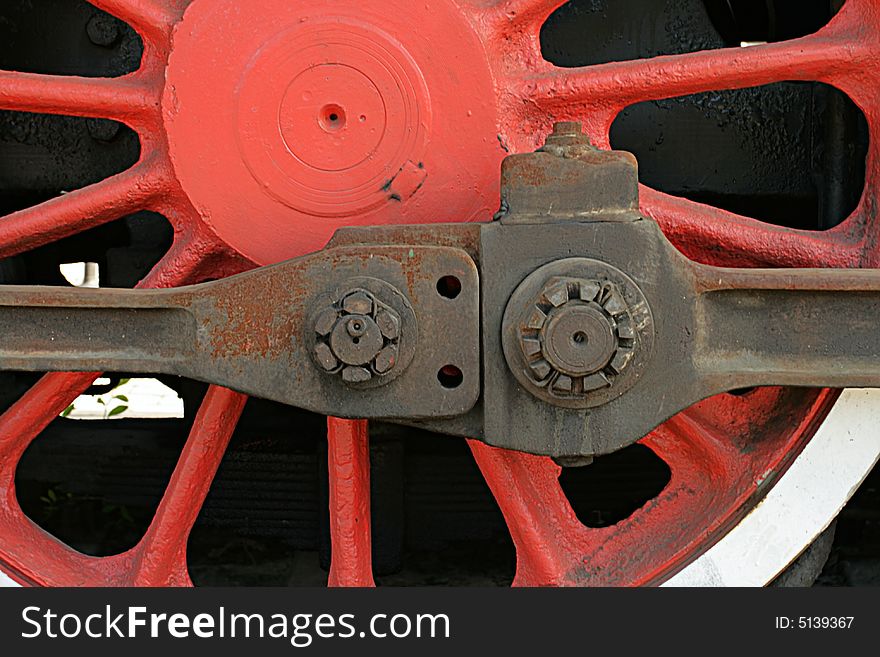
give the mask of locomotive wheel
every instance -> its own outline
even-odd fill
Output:
[[[108,80],[0,71],[0,109],[109,119],[125,123],[141,136],[141,158],[133,168],[95,184],[0,219],[0,258],[8,258],[143,209],[163,214],[174,225],[174,243],[140,287],[167,287],[214,279],[316,250],[341,226],[488,219],[498,204],[498,166],[507,153],[535,150],[556,120],[580,120],[595,144],[608,149],[610,125],[622,109],[643,101],[792,80],[827,82],[846,93],[862,109],[873,132],[878,115],[880,9],[870,0],[852,0],[818,33],[795,41],[569,69],[556,68],[541,58],[539,27],[564,0],[437,0],[429,3],[389,0],[324,3],[311,0],[93,0],[93,4],[133,26],[145,42],[141,67],[132,74]],[[672,479],[658,496],[617,525],[598,529],[581,525],[559,483],[561,468],[549,459],[469,443],[473,456],[500,506],[517,550],[516,585],[628,585],[670,583],[766,584],[776,577],[827,527],[880,454],[869,420],[880,399],[874,392],[766,388],[708,399],[662,425],[641,441],[669,466]],[[18,583],[41,585],[188,585],[186,542],[244,406],[243,394],[210,387],[152,524],[138,545],[123,554],[101,558],[82,555],[41,530],[21,511],[14,488],[17,464],[28,446],[98,375],[47,374],[0,418],[0,568]],[[821,233],[784,229],[642,187],[642,208],[690,258],[712,264],[779,267],[876,267],[880,257],[876,236],[877,149],[872,145],[867,160],[865,193],[853,214],[835,228]],[[328,420],[332,557],[330,585],[372,585],[367,423]]]

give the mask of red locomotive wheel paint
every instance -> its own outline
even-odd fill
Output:
[[[147,0],[92,0],[93,4],[131,24],[143,36],[145,51],[139,71],[115,80],[0,72],[0,109],[108,118],[126,123],[140,134],[142,158],[130,171],[0,219],[0,257],[9,257],[143,209],[165,215],[176,229],[174,245],[141,286],[164,287],[217,278],[319,249],[339,226],[490,219],[499,202],[499,166],[506,153],[536,149],[557,119],[581,121],[595,144],[608,148],[610,124],[624,107],[648,100],[790,80],[817,80],[840,88],[863,110],[872,134],[880,121],[880,6],[872,0],[848,0],[836,17],[818,33],[794,41],[568,69],[555,68],[540,56],[539,26],[564,0]],[[698,553],[750,508],[809,438],[837,396],[834,392],[763,389],[744,397],[726,396],[707,400],[666,423],[642,441],[668,463],[673,477],[663,493],[613,528],[589,529],[579,523],[558,483],[559,469],[551,460],[471,443],[471,450],[504,515],[518,551],[516,585],[651,584]],[[40,585],[187,585],[185,542],[245,401],[242,395],[213,387],[206,397],[154,522],[139,545],[127,553],[107,558],[84,557],[50,536],[23,515],[15,496],[14,473],[29,442],[94,380],[95,374],[48,374],[0,418],[0,562],[17,580]],[[877,147],[870,144],[865,194],[851,217],[832,230],[816,233],[785,229],[643,188],[642,208],[684,253],[703,262],[743,266],[877,267],[876,221]],[[331,584],[372,585],[369,519],[369,466],[365,423],[331,420],[329,426],[333,562]],[[746,439],[757,431],[765,432],[753,445]]]

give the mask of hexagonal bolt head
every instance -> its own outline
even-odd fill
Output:
[[[355,289],[342,294],[338,301],[320,310],[315,316],[313,328],[317,339],[314,354],[315,361],[322,370],[331,374],[338,374],[346,384],[357,385],[391,373],[397,365],[401,335],[401,319],[396,311],[379,300],[370,292],[362,289]]]
[[[342,370],[342,380],[350,384],[363,383],[370,380],[372,376],[371,370],[361,367],[348,366]]]
[[[376,321],[384,337],[390,340],[397,340],[400,336],[400,321],[395,312],[382,309],[377,312]]]
[[[384,374],[388,372],[393,368],[397,361],[398,351],[398,346],[392,343],[382,349],[373,361],[373,369],[379,374]]]
[[[320,313],[316,319],[314,328],[316,333],[321,336],[324,337],[328,336],[332,331],[336,323],[339,318],[339,314],[337,309],[333,307],[328,307]]]
[[[336,358],[328,344],[321,342],[319,342],[316,346],[314,351],[317,362],[326,371],[331,372],[337,369],[339,365],[338,359]]]
[[[342,301],[342,309],[348,314],[371,315],[375,306],[373,296],[362,290],[349,293]]]

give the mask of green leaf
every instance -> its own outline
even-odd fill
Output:
[[[131,379],[129,378],[121,378],[119,382],[117,386],[116,385],[117,388],[122,386],[128,383]]]
[[[60,417],[68,417],[70,414],[74,409],[74,404],[70,404],[60,415],[62,416]]]
[[[114,408],[109,412],[107,417],[113,417],[121,414],[128,410],[128,406],[121,405]]]
[[[105,401],[103,399],[99,398],[97,398],[96,402],[102,405],[105,405]]]
[[[128,403],[129,401],[128,397],[124,395],[116,395],[112,398]]]

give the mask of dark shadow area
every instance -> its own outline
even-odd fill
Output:
[[[0,20],[0,69],[5,70],[58,75],[73,75],[87,77],[115,77],[132,72],[139,67],[143,51],[143,44],[139,36],[127,25],[83,0],[4,0]]]
[[[574,67],[739,46],[744,42],[771,42],[787,40],[811,34],[827,24],[842,3],[826,0],[571,0],[551,15],[542,27],[540,36],[543,57],[559,67]]]
[[[856,208],[864,186],[868,136],[866,118],[848,97],[830,86],[819,83],[788,82],[738,90],[719,91],[638,104],[621,111],[610,131],[612,147],[634,153],[639,161],[639,181],[655,189],[775,224],[799,229],[820,230],[836,226]]]
[[[136,545],[147,529],[162,496],[188,432],[187,422],[180,420],[147,420],[125,419],[90,422],[58,418],[31,445],[23,456],[16,474],[16,492],[23,511],[39,526],[78,551],[95,556],[106,556],[121,553]]]
[[[876,465],[838,517],[834,541],[829,559],[815,585],[820,586],[880,586],[880,465]]]
[[[188,550],[188,561],[191,577],[196,585],[311,586],[324,585],[327,576],[318,564],[319,471],[326,462],[325,418],[268,401],[251,398],[247,405],[191,535]]]
[[[596,528],[611,526],[627,518],[661,492],[669,482],[671,473],[667,465],[648,448],[641,445],[635,444],[610,455],[598,457],[590,465],[574,468],[563,468],[559,479],[563,490],[580,522],[588,527]]]
[[[384,586],[447,586],[464,585],[507,586],[512,582],[516,565],[515,549],[500,510],[463,439],[381,423],[371,423],[371,471],[373,566],[377,584]],[[329,516],[322,510],[322,534],[321,561],[326,569],[330,565]]]
[[[120,123],[106,120],[8,111],[0,111],[0,216],[19,210],[104,180],[133,166],[141,155],[138,136],[134,131]]]

